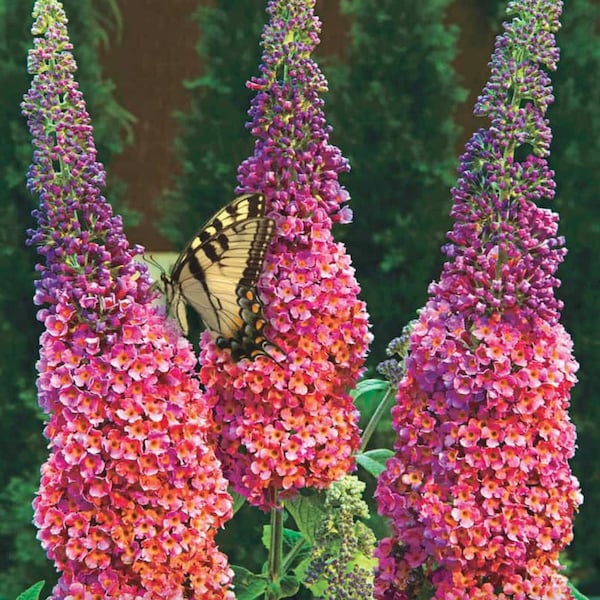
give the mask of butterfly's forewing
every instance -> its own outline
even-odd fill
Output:
[[[274,221],[265,217],[265,198],[258,193],[239,197],[214,215],[188,244],[180,256],[173,269],[170,280],[166,280],[169,305],[174,308],[184,333],[186,328],[185,302],[197,311],[207,328],[214,333],[220,346],[231,348],[237,359],[245,356],[254,357],[265,352],[263,346],[269,343],[260,332],[265,322],[262,312],[262,305],[255,291],[267,248],[273,233]]]
[[[232,225],[224,229],[216,236],[201,243],[197,237],[188,247],[186,260],[182,262],[177,278],[181,295],[200,315],[206,326],[215,333],[227,337],[233,337],[244,325],[238,302],[237,291],[240,286],[252,288],[256,285],[272,229],[272,220],[252,218]]]

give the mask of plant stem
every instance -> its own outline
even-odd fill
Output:
[[[282,557],[283,549],[283,507],[277,504],[277,491],[273,491],[274,508],[271,509],[271,525],[268,561],[268,577],[270,585],[265,594],[265,600],[279,600],[279,580],[281,576]]]
[[[298,555],[307,544],[306,540],[303,537],[297,541],[285,557],[282,564],[282,572],[285,573],[291,568],[291,566]]]
[[[365,451],[370,439],[376,428],[378,423],[383,415],[389,410],[391,404],[390,400],[393,401],[394,397],[392,391],[396,389],[390,384],[385,394],[372,416],[363,433],[360,450],[361,453]]]

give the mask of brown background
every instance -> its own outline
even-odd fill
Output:
[[[177,129],[173,114],[177,109],[185,109],[189,99],[182,85],[183,79],[197,77],[202,69],[195,47],[200,32],[191,18],[200,0],[118,0],[124,24],[119,37],[112,40],[103,57],[106,76],[115,82],[117,100],[138,119],[134,126],[135,142],[112,161],[108,175],[123,179],[128,185],[127,204],[142,215],[141,223],[127,232],[131,243],[142,243],[149,250],[169,250],[169,244],[157,231],[153,224],[157,217],[154,202],[159,193],[169,186],[178,168],[172,148]],[[492,51],[495,32],[489,30],[480,2],[476,0],[454,0],[448,14],[448,21],[460,27],[459,52],[456,62],[462,85],[469,90],[469,97],[457,113],[457,120],[463,129],[463,135],[457,148],[457,153],[476,126],[471,114],[473,104],[488,76],[487,63]],[[318,0],[316,10],[323,23],[320,53],[343,53],[346,42],[347,20],[339,15],[339,0]]]

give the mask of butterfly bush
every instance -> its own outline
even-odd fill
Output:
[[[405,375],[400,382],[392,419],[397,435],[395,451],[379,481],[376,494],[380,512],[390,518],[392,534],[378,545],[377,599],[408,600],[418,596],[442,600],[565,600],[571,597],[557,557],[572,539],[572,518],[583,498],[567,463],[575,448],[575,431],[567,413],[570,389],[576,381],[571,339],[559,322],[562,305],[555,297],[557,267],[565,255],[564,240],[557,236],[558,215],[535,204],[554,195],[553,174],[547,163],[551,134],[544,115],[553,98],[548,71],[555,70],[559,54],[554,42],[563,2],[554,0],[521,0],[508,3],[508,16],[491,61],[491,77],[477,103],[475,114],[488,117],[492,125],[475,133],[461,158],[458,183],[453,190],[453,227],[443,250],[447,258],[440,279],[429,287],[429,299],[412,329]]]
[[[209,414],[194,375],[195,356],[190,346],[152,303],[155,298],[145,266],[133,260],[143,249],[129,246],[120,220],[100,193],[106,175],[97,160],[89,116],[73,74],[76,68],[67,34],[66,17],[60,1],[38,0],[34,9],[35,48],[30,51],[28,65],[34,81],[22,104],[33,140],[34,156],[28,176],[28,189],[40,197],[40,208],[34,212],[39,227],[29,235],[44,259],[36,286],[35,303],[44,306],[37,314],[46,327],[41,336],[38,385],[40,405],[49,416],[44,433],[49,440],[50,456],[42,468],[40,489],[34,501],[34,519],[42,545],[61,575],[50,597],[60,599],[174,600],[189,597],[216,599],[234,598],[228,588],[233,576],[225,556],[214,546],[214,532],[231,516],[232,505],[220,467],[205,437],[210,424]]]
[[[357,415],[347,390],[354,386],[361,372],[370,337],[364,303],[357,298],[359,290],[349,256],[343,245],[334,241],[331,230],[333,222],[349,222],[352,213],[344,206],[349,194],[339,184],[337,175],[349,169],[338,148],[329,144],[330,130],[325,121],[320,93],[327,90],[327,82],[310,55],[319,41],[320,23],[314,14],[314,0],[272,0],[267,8],[270,19],[262,34],[263,57],[259,75],[247,84],[256,92],[250,112],[249,128],[256,139],[254,155],[241,164],[238,174],[240,192],[263,192],[268,200],[268,215],[276,221],[276,230],[258,287],[269,323],[264,334],[278,344],[284,352],[272,351],[278,362],[265,357],[234,363],[228,352],[219,350],[206,333],[203,340],[201,377],[215,410],[217,444],[227,477],[250,502],[265,509],[273,506],[276,493],[285,498],[305,486],[324,488],[353,468],[352,454],[358,447]]]

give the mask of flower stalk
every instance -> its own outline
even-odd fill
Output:
[[[22,105],[35,148],[27,182],[29,190],[41,199],[35,215],[39,226],[28,234],[44,261],[36,267],[41,277],[35,283],[35,303],[42,306],[37,315],[46,328],[41,336],[37,386],[39,402],[48,417],[44,432],[49,441],[50,457],[42,467],[40,489],[34,501],[34,520],[43,547],[61,575],[51,595],[52,600],[82,598],[93,600],[108,598],[159,600],[193,595],[211,600],[231,599],[232,569],[213,541],[215,533],[231,515],[232,504],[220,466],[207,442],[207,430],[211,427],[210,414],[194,374],[196,359],[191,347],[157,306],[146,267],[135,260],[144,249],[128,245],[121,221],[101,194],[106,174],[97,159],[92,127],[82,94],[74,78],[76,67],[66,27],[67,17],[59,0],[37,0],[34,7],[34,48],[29,52],[28,68],[34,79]]]
[[[283,507],[277,505],[275,500],[276,506],[271,509],[271,521],[270,540],[268,558],[268,574],[269,584],[265,596],[265,600],[278,600],[280,596],[279,593],[279,582],[281,578],[282,571],[283,549]]]
[[[553,98],[549,72],[555,70],[559,52],[554,43],[563,3],[555,0],[516,0],[508,4],[509,19],[496,43],[489,80],[475,106],[475,114],[489,118],[491,125],[474,133],[462,157],[451,215],[455,221],[443,250],[448,259],[439,280],[430,286],[429,298],[410,334],[409,350],[392,417],[397,436],[394,455],[378,481],[377,498],[380,512],[390,518],[393,535],[379,543],[376,598],[408,600],[423,594],[439,600],[530,600],[573,597],[560,570],[559,554],[572,539],[572,519],[583,497],[567,463],[575,451],[575,431],[568,414],[569,395],[578,365],[572,355],[572,341],[559,322],[562,305],[553,293],[559,282],[555,273],[565,254],[564,241],[557,233],[559,216],[536,203],[554,196],[553,172],[548,167],[551,133],[544,115]]]
[[[353,388],[360,376],[370,337],[365,306],[358,298],[359,289],[346,249],[332,238],[332,223],[348,222],[352,214],[345,205],[349,195],[338,182],[338,175],[349,169],[338,148],[329,144],[330,128],[326,125],[321,94],[328,86],[311,55],[319,40],[320,24],[314,13],[314,0],[270,0],[267,9],[269,18],[262,35],[263,56],[259,75],[251,79],[247,86],[256,91],[250,112],[249,130],[256,139],[254,154],[239,166],[239,193],[260,192],[267,198],[268,216],[276,221],[276,229],[258,286],[268,322],[264,334],[286,353],[277,357],[279,365],[265,357],[234,363],[226,351],[218,350],[207,335],[203,338],[201,378],[214,411],[217,428],[214,440],[227,475],[236,491],[264,510],[273,508],[274,491],[280,499],[292,498],[302,487],[326,488],[354,467],[354,454],[359,445],[358,416],[347,390]]]

